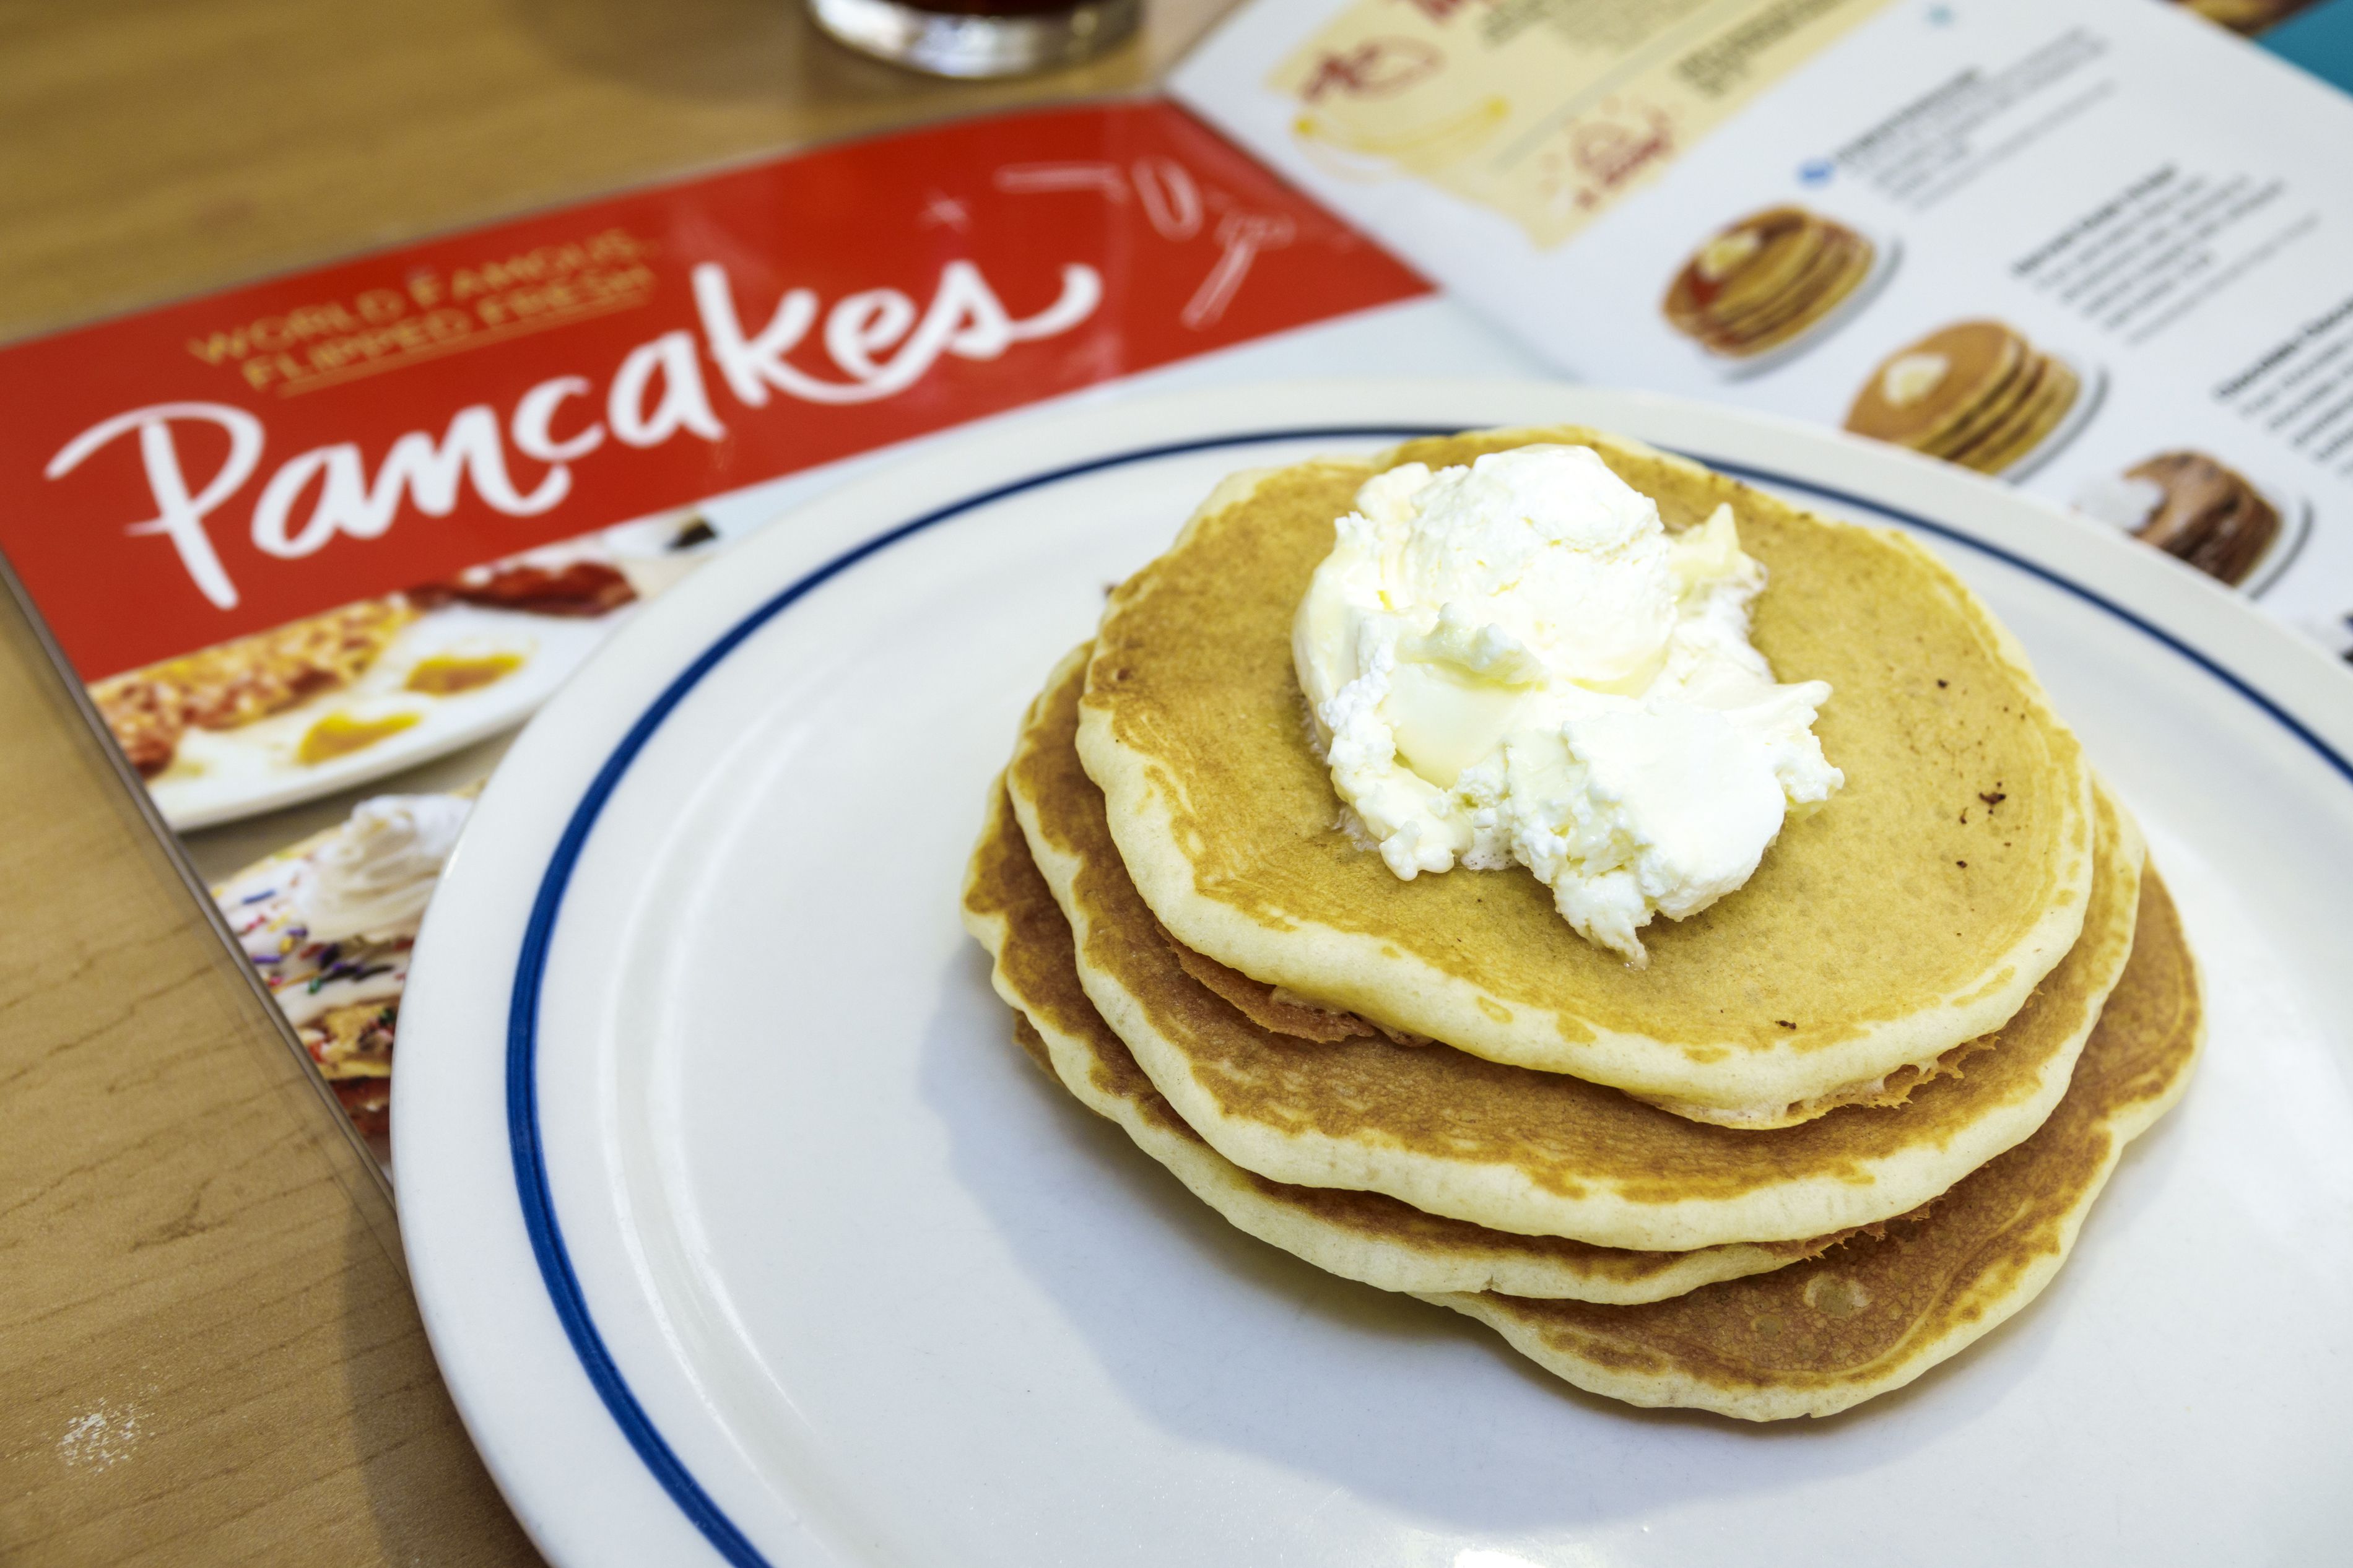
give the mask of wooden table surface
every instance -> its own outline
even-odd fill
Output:
[[[469,1563],[533,1558],[471,1449],[438,1376],[407,1288],[390,1196],[213,919],[182,854],[164,842],[16,605],[0,593],[0,1563]],[[290,0],[6,0],[0,4],[0,340],[768,149],[1041,99],[1116,90],[1152,81],[1232,0],[1152,0],[1140,39],[1100,61],[1048,78],[990,86],[934,83],[850,55],[815,37],[796,0],[415,0],[392,7]]]

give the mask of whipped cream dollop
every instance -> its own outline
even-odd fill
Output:
[[[293,915],[312,942],[413,937],[469,813],[470,802],[446,795],[383,795],[362,802],[336,835],[301,863],[287,889]]]
[[[1640,930],[1657,915],[1685,919],[1745,884],[1791,811],[1820,804],[1844,783],[1810,730],[1831,689],[1820,680],[1781,685],[1748,637],[1748,607],[1766,584],[1764,566],[1742,552],[1729,506],[1677,536],[1665,532],[1655,503],[1617,477],[1589,447],[1540,445],[1482,456],[1468,468],[1404,464],[1366,482],[1293,621],[1293,658],[1337,791],[1396,876],[1524,865],[1551,889],[1558,912],[1586,939],[1643,964]]]

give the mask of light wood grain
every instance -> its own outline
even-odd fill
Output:
[[[846,51],[816,33],[795,0],[410,0],[399,5],[343,6],[306,0],[16,0],[0,17],[0,337],[12,335],[765,151],[939,118],[1134,87],[1152,79],[1233,0],[1155,0],[1135,40],[1082,68],[1018,82],[951,83],[923,79]]]
[[[475,1563],[529,1560],[531,1552],[468,1445],[435,1371],[405,1281],[390,1200],[55,673],[13,601],[0,597],[0,1563]],[[22,0],[0,6],[0,337],[21,335],[404,238],[821,138],[1147,82],[1231,0],[1159,0],[1137,42],[1094,64],[1037,81],[976,86],[929,82],[851,56],[817,37],[792,0],[434,0],[368,7],[284,0]]]
[[[0,1559],[14,1563],[506,1562],[530,1554],[458,1429],[408,1297],[391,1208],[384,1190],[142,815],[12,602],[0,608],[0,886],[13,890],[0,932]]]

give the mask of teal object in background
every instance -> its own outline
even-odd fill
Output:
[[[2327,0],[2269,29],[2253,40],[2262,47],[2347,92],[2353,93],[2353,0]]]

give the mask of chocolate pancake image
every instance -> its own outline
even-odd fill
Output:
[[[1661,310],[1672,326],[1717,353],[1735,358],[1760,353],[1797,336],[1833,310],[1869,274],[1875,254],[1870,242],[1840,224],[1796,206],[1778,206],[1749,215],[1716,233],[1687,259],[1669,287]]]
[[[1328,460],[1228,480],[1201,506],[1173,549],[1116,590],[1101,627],[1080,713],[1078,752],[1104,797],[1120,858],[1152,914],[1184,945],[1258,983],[1493,1061],[1613,1085],[1698,1118],[1769,1127],[1806,1102],[1825,1106],[2001,1027],[2077,939],[2093,874],[2092,778],[2076,740],[2052,712],[2016,643],[1958,579],[1901,534],[1820,520],[1693,463],[1586,429],[1503,431],[1410,443],[1374,461]],[[1399,878],[1354,837],[1310,731],[1293,661],[1291,624],[1306,585],[1365,479],[1396,463],[1464,464],[1479,454],[1545,442],[1588,446],[1681,531],[1729,506],[1744,548],[1770,575],[1751,613],[1750,635],[1779,680],[1829,683],[1815,733],[1845,784],[1816,811],[1786,821],[1746,883],[1689,918],[1646,927],[1647,968],[1579,937],[1536,878],[1518,867]]]
[[[2279,511],[2245,479],[2203,453],[2170,450],[2127,468],[2125,479],[2156,485],[2162,496],[2135,536],[2176,556],[2229,584],[2242,584],[2277,537],[2282,527]]]
[[[1837,1239],[1727,1246],[1686,1252],[1645,1252],[1597,1247],[1563,1238],[1514,1236],[1430,1215],[1378,1194],[1281,1184],[1242,1170],[1219,1155],[1174,1112],[1087,999],[1078,979],[1070,927],[1036,868],[1000,783],[993,791],[989,818],[970,864],[963,903],[965,925],[993,956],[993,984],[1015,1011],[1015,1035],[1026,1051],[1082,1103],[1122,1127],[1134,1142],[1236,1227],[1335,1274],[1389,1290],[1422,1292],[1502,1289],[1517,1296],[1621,1303],[1657,1300],[1707,1283],[1788,1265],[1824,1249]]]
[[[2068,1094],[2036,1135],[1970,1174],[1920,1215],[1851,1238],[1819,1258],[1774,1273],[1704,1287],[1667,1302],[1613,1309],[1481,1293],[1430,1298],[1490,1324],[1521,1352],[1578,1387],[1640,1405],[1696,1407],[1754,1421],[1832,1414],[1903,1385],[1966,1348],[2029,1304],[2058,1272],[2126,1144],[2157,1121],[2183,1093],[2204,1037],[2198,973],[2169,898],[2154,872],[2140,883],[2138,932],[2130,962],[2075,1068]]]
[[[1847,1105],[1798,1126],[1764,1132],[1695,1122],[1579,1078],[1497,1064],[1438,1044],[1401,1045],[1379,1035],[1319,1042],[1269,1031],[1187,973],[1123,865],[1100,793],[1081,768],[1073,745],[1079,682],[1068,670],[1034,709],[1007,778],[1025,837],[1072,931],[1085,994],[1179,1116],[1231,1163],[1279,1183],[1380,1192],[1422,1210],[1499,1230],[1656,1251],[1819,1237],[1906,1213],[2035,1131],[2052,1109],[2129,949],[2142,848],[2127,816],[2101,796],[2102,847],[2081,938],[2017,1013],[1947,1073],[1917,1083],[1900,1108]]]

